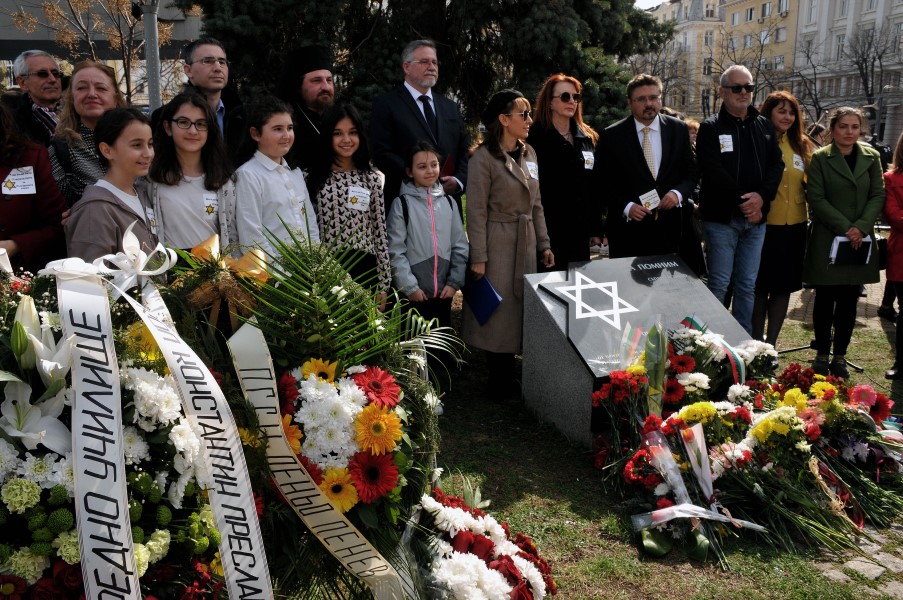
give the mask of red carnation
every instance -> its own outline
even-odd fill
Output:
[[[510,556],[506,555],[502,555],[489,563],[489,568],[497,571],[507,578],[507,580],[510,585],[515,586],[522,580],[522,575]]]
[[[492,553],[495,546],[494,542],[489,538],[483,535],[479,534],[474,537],[473,545],[471,545],[470,552],[484,561],[488,561],[492,557]]]
[[[370,366],[362,373],[356,374],[352,376],[355,382],[364,392],[371,403],[383,408],[393,408],[399,401],[399,396],[401,389],[395,381],[391,374],[376,366]]]
[[[285,371],[281,376],[277,384],[278,395],[281,401],[281,410],[282,414],[294,414],[295,410],[295,402],[300,393],[297,387],[296,381],[294,377],[289,371]]]
[[[656,502],[657,509],[662,509],[673,506],[675,504],[667,498],[663,497]]]
[[[662,420],[659,416],[654,414],[651,414],[645,419],[642,432],[644,436],[649,433],[653,432],[658,431],[662,424]]]
[[[509,595],[509,600],[533,600],[533,595],[528,585],[525,580],[521,580],[512,590]]]

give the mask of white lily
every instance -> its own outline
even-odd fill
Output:
[[[6,383],[5,392],[5,400],[0,406],[0,427],[10,437],[19,438],[24,446],[32,452],[40,444],[61,455],[71,451],[71,434],[67,427],[58,419],[64,409],[64,388],[54,397],[35,405],[31,404],[31,386],[22,382],[11,381]]]
[[[42,338],[40,339],[30,333],[28,337],[36,354],[38,373],[45,386],[49,388],[53,381],[64,378],[69,371],[71,366],[70,359],[76,335],[73,334],[57,343],[50,327],[45,327],[42,331]]]
[[[22,295],[16,310],[14,319],[22,325],[26,334],[40,335],[41,331],[40,319],[35,306],[33,298],[27,295]],[[24,353],[18,356],[19,365],[24,369],[31,369],[35,367],[36,359],[35,350],[30,340]]]

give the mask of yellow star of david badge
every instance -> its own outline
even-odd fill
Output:
[[[215,209],[213,205],[209,204],[205,206],[205,210],[206,214],[210,215],[214,213]]]
[[[3,181],[3,185],[6,189],[10,190],[14,188],[15,188],[15,184],[12,180],[8,180],[4,182]]]

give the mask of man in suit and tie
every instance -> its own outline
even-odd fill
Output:
[[[468,154],[470,139],[455,101],[433,92],[438,79],[439,66],[435,43],[429,40],[417,40],[408,44],[402,52],[402,66],[405,78],[401,86],[377,98],[373,104],[370,122],[370,139],[372,146],[374,163],[386,175],[385,196],[387,208],[398,194],[401,182],[405,174],[405,158],[417,141],[427,141],[439,150],[441,169],[439,180],[447,194],[457,195],[463,192],[466,182]]]
[[[608,208],[606,231],[609,243],[609,255],[613,258],[679,253],[682,230],[682,210],[690,210],[689,199],[696,183],[695,163],[691,146],[688,127],[678,119],[660,114],[662,84],[658,77],[642,74],[633,78],[627,85],[628,104],[632,115],[610,126],[603,131],[598,142],[594,170],[594,184],[597,194],[604,198]]]

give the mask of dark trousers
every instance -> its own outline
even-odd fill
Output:
[[[835,355],[845,356],[852,335],[856,317],[856,312],[861,286],[857,285],[837,285],[815,286],[816,293],[814,301],[813,314],[815,341],[815,349],[819,355],[826,355],[830,352],[833,327],[833,346]]]
[[[451,327],[451,318],[452,298],[445,299],[435,298],[430,298],[422,302],[413,302],[407,301],[405,307],[407,311],[415,310],[424,318],[428,320],[437,319],[440,326],[447,327]]]

